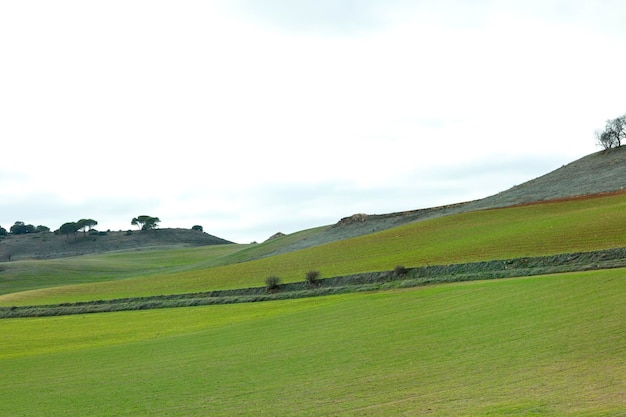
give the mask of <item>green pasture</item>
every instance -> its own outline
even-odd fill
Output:
[[[0,299],[5,294],[62,286],[122,280],[132,278],[178,273],[185,271],[201,270],[227,264],[235,264],[265,256],[283,246],[307,237],[319,231],[322,227],[302,231],[259,245],[234,244],[179,248],[136,249],[132,250],[45,260],[28,260],[0,263]]]
[[[249,245],[238,245],[232,244],[182,248],[148,249],[103,253],[105,254],[79,256],[46,260],[28,260],[0,263],[0,294],[31,290],[45,287],[111,281],[143,276],[208,268],[223,263],[233,262],[229,255],[246,249]]]
[[[307,271],[318,270],[325,277],[372,271],[389,270],[400,264],[408,267],[546,255],[626,246],[626,195],[618,195],[570,201],[472,212],[419,222],[356,238],[339,241],[307,249],[245,262],[262,256],[297,238],[290,236],[237,250],[238,246],[197,248],[166,251],[112,254],[56,261],[62,274],[64,262],[74,263],[77,270],[67,270],[67,279],[59,278],[52,287],[39,278],[39,285],[51,287],[28,292],[13,292],[6,278],[11,276],[10,270],[0,273],[7,294],[0,297],[0,305],[41,304],[179,293],[258,286],[263,286],[266,276],[277,275],[285,282],[302,281]],[[125,266],[130,270],[126,275],[109,273],[107,269]],[[89,268],[88,262],[98,263],[98,267]],[[77,280],[91,284],[75,285]],[[313,229],[303,234],[317,232]]]
[[[478,282],[274,302],[44,318],[0,320],[0,415],[14,416],[233,416],[626,416],[626,327],[623,320],[626,315],[626,269]]]

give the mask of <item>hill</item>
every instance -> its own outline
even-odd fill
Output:
[[[124,250],[154,247],[171,247],[212,245],[234,243],[224,239],[202,232],[189,229],[173,228],[166,228],[148,231],[128,231],[108,232],[104,234],[87,234],[77,233],[76,238],[59,235],[50,232],[19,235],[10,235],[0,239],[0,261],[12,261],[28,259],[47,259]]]
[[[610,150],[593,153],[542,176],[483,199],[442,206],[384,214],[356,214],[346,217],[333,224],[285,236],[276,235],[271,237],[272,245],[263,245],[268,248],[247,259],[266,257],[378,232],[414,222],[455,214],[479,210],[527,204],[544,201],[620,191],[626,186],[626,146]],[[146,233],[110,232],[105,236],[83,236],[79,234],[75,240],[47,233],[12,236],[0,239],[0,261],[31,259],[45,259],[153,247],[196,246],[234,243],[227,240],[204,233],[186,229],[160,229]]]
[[[442,206],[385,214],[357,214],[341,219],[335,224],[319,229],[317,233],[310,235],[303,239],[284,246],[270,255],[311,247],[339,240],[351,238],[389,229],[406,224],[448,215],[480,210],[528,204],[545,201],[621,191],[626,188],[626,146],[606,151],[593,153],[544,175],[489,197],[477,200]]]
[[[188,246],[189,242],[172,244],[174,233],[138,232],[120,238],[144,237],[135,249],[147,247],[153,237],[152,250],[119,250],[111,253],[51,260],[12,262],[0,265],[0,295],[5,283],[7,311],[20,311],[19,306],[87,301],[105,307],[106,300],[155,295],[133,311],[38,318],[1,319],[0,374],[12,376],[0,382],[5,399],[0,403],[0,415],[484,415],[484,416],[625,416],[624,271],[626,193],[590,187],[587,196],[576,198],[582,185],[571,184],[576,194],[551,196],[540,205],[536,196],[525,202],[523,196],[544,180],[541,177],[526,188],[515,187],[492,198],[509,195],[516,202],[504,202],[506,209],[468,210],[472,203],[379,216],[353,215],[336,224],[279,237],[259,245]],[[356,293],[323,293],[326,297],[157,310],[153,301],[162,296],[262,284],[266,274],[280,273],[286,285],[301,283],[305,272],[314,268],[324,272],[324,278],[346,273],[375,276],[369,271],[383,271],[401,263],[413,268],[396,281],[387,278],[379,285],[361,288]],[[411,223],[372,234],[245,263],[255,253],[258,258],[281,247],[331,231],[351,230],[377,221],[402,221],[415,215]],[[554,266],[575,263],[585,269],[608,269],[500,280],[486,279],[519,276],[532,269],[552,273]],[[434,276],[478,281],[432,286]],[[66,245],[89,245],[89,236]],[[607,265],[607,254],[614,253],[619,263]],[[285,289],[263,295],[292,295]],[[571,252],[605,249],[601,254]],[[423,287],[406,288],[424,278]],[[520,275],[499,274],[519,268]],[[311,290],[331,288],[326,282]]]

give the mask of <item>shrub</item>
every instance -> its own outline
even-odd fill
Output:
[[[318,271],[313,270],[308,272],[307,272],[305,277],[306,281],[309,285],[319,285],[320,281],[320,272]]]
[[[275,276],[270,276],[265,279],[265,283],[268,291],[270,291],[277,290],[280,286],[281,280],[279,277]]]
[[[397,276],[403,276],[407,274],[408,273],[408,269],[402,265],[397,265],[394,269],[394,274]]]

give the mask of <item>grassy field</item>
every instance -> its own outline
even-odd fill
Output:
[[[613,270],[435,286],[427,288],[262,303],[30,319],[0,320],[0,397],[0,415],[19,417],[36,415],[143,416],[451,416],[613,416],[626,415],[626,307],[623,297],[626,292],[625,270]]]
[[[229,263],[233,260],[227,256],[246,249],[247,245],[237,245],[233,244],[171,249],[153,249],[113,252],[96,255],[90,255],[44,260],[29,260],[0,263],[0,294],[37,289],[37,288],[127,279],[133,277],[207,268],[218,265],[222,262]]]
[[[307,270],[317,270],[327,276],[393,269],[398,263],[408,267],[545,255],[625,246],[626,240],[626,194],[610,196],[466,213],[434,219],[290,253],[244,262],[267,254],[281,245],[281,239],[258,245],[197,248],[167,251],[113,254],[31,263],[16,266],[10,265],[0,274],[6,295],[0,296],[0,305],[42,304],[202,291],[217,289],[263,286],[266,276],[278,275],[286,282],[302,281]],[[37,281],[31,284],[52,287],[40,290],[10,294],[24,276]],[[57,271],[53,287],[45,272],[39,277],[33,272],[23,273],[33,264],[42,271]],[[283,242],[291,242],[297,237],[287,236]],[[59,285],[93,282],[87,285]]]

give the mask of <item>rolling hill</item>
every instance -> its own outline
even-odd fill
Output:
[[[335,224],[320,228],[316,232],[302,239],[280,248],[276,253],[284,253],[339,240],[346,239],[396,227],[405,224],[438,217],[478,210],[512,206],[572,197],[622,191],[626,186],[626,146],[606,151],[593,153],[544,175],[483,199],[437,207],[428,208],[385,214],[356,214],[342,219]]]
[[[269,249],[258,253],[257,257],[265,257],[312,247],[340,240],[347,239],[393,228],[401,225],[448,215],[493,208],[511,206],[571,197],[621,191],[626,185],[626,146],[607,151],[602,151],[588,155],[547,174],[483,199],[437,207],[409,210],[401,212],[382,214],[355,214],[346,217],[333,224],[290,235],[288,244],[284,236],[278,238],[282,243],[275,245],[266,245]],[[234,243],[225,239],[208,234],[187,229],[160,229],[149,233],[135,232],[108,232],[106,236],[80,236],[76,239],[44,233],[5,237],[0,240],[0,262],[24,259],[46,259],[142,248],[196,246]]]
[[[589,271],[411,287],[396,285],[321,297],[183,308],[143,309],[105,313],[0,319],[0,374],[11,376],[0,381],[0,415],[232,416],[416,416],[626,416],[625,389],[624,269],[621,263],[599,270],[603,255],[589,260]],[[20,306],[93,300],[98,305],[108,299],[260,285],[268,273],[279,273],[288,281],[301,281],[305,271],[320,267],[324,276],[388,269],[401,262],[411,266],[430,265],[470,275],[478,264],[531,267],[538,259],[524,257],[554,254],[565,263],[585,256],[566,252],[617,248],[623,257],[626,234],[626,195],[619,184],[622,149],[607,154],[599,153],[487,199],[444,207],[375,216],[354,215],[333,225],[303,231],[255,245],[232,244],[191,246],[189,242],[169,241],[82,256],[36,260],[19,260],[0,264],[0,306],[12,311]],[[589,178],[572,180],[589,169]],[[495,261],[450,265],[456,262],[474,262],[491,259]]]

